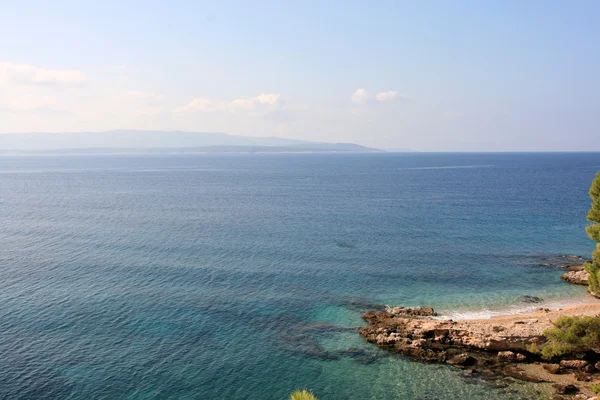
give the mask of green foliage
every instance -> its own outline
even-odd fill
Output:
[[[588,213],[587,218],[588,220],[597,224],[600,224],[600,172],[598,172],[594,180],[592,181],[592,185],[589,191],[589,194],[592,200],[592,204],[591,208]],[[595,236],[589,235],[594,240],[600,242],[600,236]]]
[[[584,353],[588,351],[595,351],[600,352],[600,317],[579,316],[573,317],[563,316],[554,321],[554,327],[545,331],[544,334],[548,340],[541,351],[542,357],[548,359],[569,354],[575,354]]]
[[[592,255],[593,259],[592,263],[585,266],[586,271],[590,273],[589,281],[588,282],[591,293],[592,292],[598,297],[600,297],[600,172],[598,172],[592,183],[589,193],[590,197],[592,200],[591,208],[587,215],[587,220],[593,223],[586,227],[586,232],[591,239],[599,242],[596,249]]]
[[[589,273],[588,284],[590,290],[596,297],[600,297],[600,244],[599,248],[592,253],[593,257],[593,262],[584,265],[586,271]]]
[[[598,395],[600,395],[600,384],[591,384],[591,389]]]
[[[303,390],[297,390],[290,394],[289,400],[317,400],[317,399],[312,392],[310,392],[305,389]]]
[[[526,350],[533,354],[541,354],[541,350],[537,343],[533,343],[525,345]]]

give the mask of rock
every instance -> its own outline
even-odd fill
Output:
[[[524,362],[527,358],[526,356],[520,353],[517,353],[516,356],[516,361],[519,362]]]
[[[591,375],[582,371],[576,371],[574,374],[575,377],[577,381],[588,382],[592,381],[591,380]]]
[[[584,264],[580,264],[578,265],[569,265],[561,266],[561,268],[565,269],[568,271],[581,271],[585,270]]]
[[[499,361],[508,362],[521,362],[526,360],[526,356],[520,353],[515,353],[511,351],[499,351],[497,355]]]
[[[362,327],[359,330],[362,336],[368,341],[383,347],[387,347],[399,353],[414,353],[414,346],[435,352],[446,351],[452,349],[458,350],[457,355],[468,349],[476,351],[486,351],[493,352],[497,355],[499,351],[511,351],[515,353],[526,351],[529,344],[544,340],[540,329],[526,327],[530,324],[530,320],[514,327],[504,324],[505,330],[493,329],[494,325],[480,324],[469,321],[459,321],[453,322],[412,315],[394,314],[387,312],[371,311],[363,314],[363,318],[368,322],[368,326]]]
[[[477,361],[475,358],[466,353],[465,353],[452,357],[451,359],[447,360],[447,363],[452,365],[459,366],[469,366],[474,365]]]
[[[414,316],[418,317],[433,316],[438,316],[437,312],[435,312],[433,308],[407,308],[400,306],[396,307],[386,307],[386,312],[396,315]]]
[[[561,275],[561,279],[562,279],[570,283],[582,285],[586,285],[587,287],[588,283],[589,274],[586,270],[583,270],[579,271],[570,271]]]
[[[521,297],[521,302],[526,303],[542,303],[543,301],[543,299],[542,298],[535,296],[525,295]]]
[[[400,306],[394,307],[386,306],[385,309],[386,312],[393,314],[399,314],[403,312],[405,308],[406,307]]]
[[[510,351],[500,351],[502,352],[498,352],[498,359],[502,361],[511,361],[515,360],[516,356],[514,352]]]
[[[547,371],[552,374],[559,374],[563,372],[563,367],[562,367],[558,364],[543,364],[542,367]]]
[[[589,398],[589,396],[581,393],[578,394],[570,397],[572,398],[570,399],[577,400],[594,400],[593,398]]]
[[[535,376],[527,374],[527,373],[518,369],[514,368],[505,368],[503,372],[506,376],[512,377],[521,380],[530,382],[534,382],[538,383],[545,382],[545,380]]]
[[[599,362],[594,365],[597,370],[600,370],[600,362]]]
[[[554,384],[553,386],[556,390],[557,395],[558,394],[567,394],[565,395],[574,394],[578,392],[579,392],[579,388],[576,386],[571,384],[565,385],[558,384]]]
[[[539,320],[537,319],[526,319],[528,320],[524,320],[514,321],[513,324],[516,325],[533,324],[535,324],[539,322]]]
[[[537,311],[547,313],[551,311],[549,308],[547,308],[541,307],[537,309]]]
[[[371,311],[362,314],[368,325],[359,328],[360,334],[369,342],[417,360],[432,362],[445,362],[467,370],[476,365],[481,375],[485,375],[488,370],[497,375],[532,381],[539,379],[515,368],[512,363],[528,361],[525,355],[531,343],[542,343],[546,339],[541,332],[552,324],[545,320],[535,318],[518,320],[522,323],[514,325],[514,319],[492,323],[482,323],[475,320],[450,321],[428,317],[436,312],[431,309],[410,309],[402,307],[387,307],[387,312]]]
[[[564,368],[581,370],[585,368],[585,367],[590,364],[586,361],[584,360],[563,360],[560,362],[560,366]]]
[[[583,368],[583,369],[584,372],[589,373],[594,373],[596,369],[595,368],[593,365],[589,364]]]

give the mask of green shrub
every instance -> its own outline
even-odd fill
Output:
[[[598,395],[600,395],[600,384],[591,384],[591,389]]]
[[[595,351],[600,352],[600,317],[579,316],[575,317],[562,316],[554,322],[554,327],[547,330],[544,333],[548,341],[541,350],[542,357],[548,359],[569,354],[579,354],[591,351]]]
[[[584,266],[586,271],[590,274],[588,280],[588,285],[590,290],[596,297],[600,297],[600,243],[597,250],[592,253],[593,258],[593,262],[584,264]]]
[[[541,354],[541,350],[537,343],[531,343],[526,345],[525,346],[526,350],[534,354]]]
[[[289,400],[317,400],[313,393],[306,390],[297,390],[290,394]]]
[[[598,172],[592,183],[589,193],[590,197],[592,200],[591,208],[587,215],[587,220],[593,223],[585,228],[589,237],[597,242],[597,249],[592,253],[593,261],[585,266],[586,271],[590,273],[588,283],[590,290],[596,297],[600,297],[600,172]]]

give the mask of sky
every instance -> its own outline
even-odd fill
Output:
[[[315,141],[350,142],[386,149],[409,149],[421,151],[600,151],[600,42],[600,1],[511,0],[495,1],[223,1],[2,1],[0,16],[0,134],[19,132],[67,132],[121,129],[175,130],[218,132],[250,136],[273,136]]]

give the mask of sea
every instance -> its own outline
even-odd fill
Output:
[[[380,153],[372,154],[261,154],[0,156],[0,399],[286,399],[293,390],[307,388],[321,400],[348,399],[536,399],[549,395],[537,385],[507,380],[484,380],[447,365],[416,362],[376,347],[362,339],[355,327],[364,325],[361,313],[384,305],[433,307],[445,318],[489,317],[495,314],[524,312],[548,304],[558,306],[587,301],[585,288],[560,281],[560,266],[582,257],[589,258],[594,246],[585,233],[589,186],[600,166],[600,153]]]

